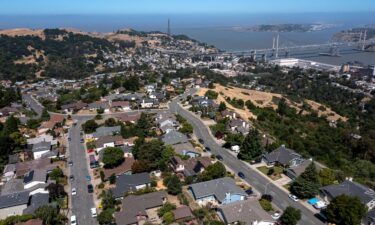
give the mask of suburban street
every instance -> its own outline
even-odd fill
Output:
[[[71,141],[69,143],[69,154],[68,161],[73,161],[73,166],[70,166],[70,174],[74,176],[74,180],[71,184],[71,188],[76,188],[77,192],[77,195],[71,197],[71,215],[77,215],[77,224],[84,225],[89,225],[98,224],[96,218],[92,218],[90,210],[91,208],[95,207],[93,198],[93,194],[89,194],[86,186],[90,183],[85,180],[85,177],[89,174],[88,169],[86,156],[84,148],[83,143],[80,143],[81,136],[80,133],[81,124],[85,121],[83,120],[78,121],[77,125],[70,128],[69,137],[71,137]],[[71,195],[71,191],[69,189],[69,195]]]
[[[266,193],[273,196],[273,204],[274,204],[281,209],[285,209],[289,205],[301,210],[302,216],[299,224],[308,225],[319,225],[324,224],[314,216],[312,212],[306,208],[301,203],[292,201],[285,192],[280,189],[284,187],[278,187],[274,184],[248,166],[243,161],[239,160],[228,151],[217,144],[207,127],[203,123],[202,121],[180,106],[177,99],[173,99],[170,104],[170,109],[172,113],[178,113],[189,121],[192,125],[196,136],[204,140],[204,145],[210,147],[213,154],[220,154],[223,158],[223,162],[232,170],[236,173],[241,172],[245,173],[246,179],[244,179],[262,194]],[[195,90],[191,90],[181,96],[184,98],[190,94],[194,94]]]
[[[25,103],[26,101],[27,106],[31,108],[39,117],[41,116],[44,109],[44,108],[38,101],[33,98],[31,94],[24,94],[22,95],[22,99]]]

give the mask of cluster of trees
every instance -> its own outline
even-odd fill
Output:
[[[2,108],[6,106],[10,106],[12,102],[16,102],[20,100],[21,100],[21,95],[20,91],[13,88],[6,88],[2,86],[0,86],[0,108]],[[0,64],[1,66],[1,62]]]
[[[291,193],[292,193],[301,198],[305,199],[314,197],[319,194],[319,189],[321,186],[318,174],[314,163],[311,163],[299,177],[297,177],[295,181],[291,184],[290,189]]]
[[[238,155],[238,158],[242,160],[249,161],[255,160],[261,156],[264,150],[258,130],[254,129],[251,129],[242,142],[240,146],[240,151]]]
[[[209,99],[217,99],[218,95],[219,94],[215,91],[211,90],[207,90],[205,94],[205,98],[206,97]]]
[[[122,150],[120,148],[116,147],[108,147],[104,149],[103,156],[103,161],[105,168],[113,168],[121,164],[124,160],[124,154]]]
[[[90,134],[96,131],[96,130],[99,126],[99,124],[97,124],[95,120],[87,120],[86,122],[82,124],[82,128],[85,133]]]
[[[181,115],[177,114],[176,113],[176,118],[179,123],[180,123],[181,127],[179,130],[179,132],[186,134],[192,134],[194,129],[193,130],[193,126],[184,118]]]
[[[101,200],[102,208],[102,212],[98,214],[97,221],[98,219],[99,224],[109,224],[115,221],[113,215],[116,210],[115,208],[119,203],[114,197],[112,191],[110,190],[104,190],[101,194],[100,196],[102,201]]]
[[[0,123],[0,172],[2,172],[4,168],[4,167],[8,160],[8,156],[12,154],[17,150],[22,149],[24,149],[26,145],[26,139],[19,131],[19,129],[20,123],[18,119],[12,116],[9,116],[5,122],[6,123]]]

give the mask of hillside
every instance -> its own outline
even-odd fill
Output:
[[[146,47],[150,49],[164,48],[171,44],[178,46],[188,46],[196,41],[187,38],[181,41],[179,36],[171,37],[159,32],[141,32],[129,29],[110,33],[105,33],[85,32],[70,28],[68,29],[53,29],[35,30],[23,28],[18,29],[0,30],[0,79],[21,80],[43,77],[49,77],[69,79],[81,78],[86,76],[95,72],[100,72],[104,70],[103,64],[104,64],[107,56],[120,52],[130,52],[135,53],[134,49]],[[187,45],[181,44],[181,42],[189,43]]]
[[[245,102],[249,100],[256,106],[262,108],[271,107],[269,108],[277,109],[277,100],[282,98],[286,98],[288,103],[289,107],[295,108],[299,112],[300,110],[303,115],[309,114],[312,112],[316,112],[320,116],[326,116],[328,121],[339,121],[337,120],[347,121],[347,118],[340,115],[335,112],[328,107],[321,104],[317,102],[310,100],[305,100],[305,104],[309,105],[310,111],[303,109],[303,103],[298,103],[289,99],[283,95],[274,93],[245,89],[234,87],[226,87],[216,84],[214,90],[219,94],[217,100],[218,103],[223,102],[227,102],[227,107],[235,111],[241,115],[244,119],[255,118],[257,117],[250,111],[246,109],[240,109],[233,106],[229,104],[226,100],[227,96],[232,99],[234,98],[241,99]],[[198,91],[198,95],[202,96],[210,89],[202,88]]]

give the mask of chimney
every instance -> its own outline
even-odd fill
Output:
[[[235,120],[236,116],[236,113],[234,111],[233,113],[233,117]]]
[[[242,124],[245,129],[246,126],[246,122],[244,121],[243,120]]]

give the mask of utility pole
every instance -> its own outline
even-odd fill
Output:
[[[279,33],[276,38],[276,51],[275,58],[277,59],[278,58],[279,46]]]

